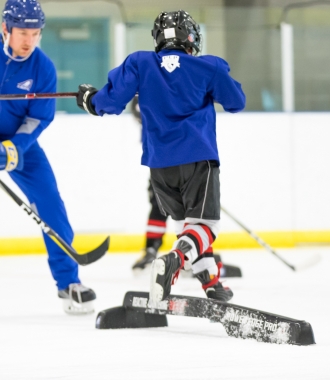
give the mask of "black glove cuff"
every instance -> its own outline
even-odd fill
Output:
[[[77,99],[77,103],[78,107],[82,109],[95,116],[99,116],[96,112],[95,108],[92,103],[92,99],[93,97],[98,91],[96,88],[88,84],[81,84],[83,85],[79,85],[79,89]]]
[[[91,91],[87,98],[86,102],[84,102],[86,105],[87,111],[91,114],[95,116],[99,116],[96,111],[95,108],[92,103],[92,99],[95,95],[98,92],[96,91]]]

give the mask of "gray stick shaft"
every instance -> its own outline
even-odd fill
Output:
[[[257,235],[249,229],[223,207],[221,205],[221,210],[236,223],[243,229],[255,240],[263,247],[269,252],[273,254],[274,255],[286,265],[294,271],[296,271],[296,267],[289,263],[284,259],[272,248],[264,241]]]

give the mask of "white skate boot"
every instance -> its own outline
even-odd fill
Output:
[[[81,284],[77,283],[69,284],[69,287],[64,290],[58,291],[58,297],[63,300],[63,307],[65,312],[72,315],[78,315],[89,314],[94,312],[94,307],[93,302],[96,298],[95,292],[91,289],[86,287]]]

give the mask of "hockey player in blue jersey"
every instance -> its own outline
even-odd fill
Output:
[[[62,237],[69,245],[73,242],[73,232],[68,220],[64,204],[60,196],[52,169],[44,152],[38,143],[37,139],[42,132],[53,121],[55,110],[55,99],[30,101],[0,101],[0,170],[6,170],[12,179],[24,193],[33,207],[44,221]],[[53,64],[49,58],[36,46],[41,38],[41,32],[45,24],[45,17],[40,5],[36,0],[7,0],[3,11],[2,38],[0,49],[0,94],[25,94],[29,92],[56,92],[56,72]],[[49,266],[58,288],[58,296],[62,299],[65,311],[74,314],[85,314],[93,311],[93,301],[96,297],[94,291],[82,285],[78,276],[78,265],[45,234],[44,239],[47,248]]]
[[[181,269],[192,269],[193,273],[199,280],[208,298],[226,301],[232,298],[233,292],[219,281],[220,271],[209,248],[219,233],[220,207],[219,158],[216,139],[216,115],[213,102],[221,103],[225,111],[233,113],[241,111],[245,105],[245,97],[240,84],[230,77],[228,64],[223,59],[208,55],[196,57],[201,50],[202,38],[199,27],[187,12],[181,10],[174,12],[163,12],[156,18],[152,32],[156,52],[138,51],[128,56],[122,65],[110,71],[108,75],[108,83],[99,91],[90,85],[80,85],[77,101],[78,105],[93,115],[120,114],[135,94],[139,93],[139,103],[142,119],[142,164],[150,167],[151,181],[159,207],[164,216],[169,214],[176,222],[178,239],[170,253],[154,260],[151,271],[151,281],[149,305],[155,305],[170,294],[171,288]]]
[[[168,215],[164,216],[161,212],[157,203],[157,200],[150,181],[149,180],[148,192],[150,205],[151,207],[148,219],[145,237],[145,246],[142,257],[135,262],[132,268],[135,273],[138,273],[148,268],[158,255],[158,251],[163,243],[163,237],[166,231],[166,227]],[[242,277],[242,273],[240,268],[236,266],[225,264],[223,263],[219,254],[214,253],[215,260],[218,266],[221,266],[220,273],[221,278],[228,277]],[[131,102],[131,110],[136,121],[141,125],[142,123],[141,114],[138,102],[138,95],[136,95]],[[208,250],[203,254],[205,255],[208,253],[213,254],[213,248],[211,245]],[[191,272],[185,272],[186,275],[191,276]]]

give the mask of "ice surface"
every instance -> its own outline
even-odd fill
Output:
[[[178,316],[168,316],[169,327],[155,329],[95,330],[96,314],[88,316],[69,316],[64,313],[48,268],[46,256],[0,256],[0,279],[1,299],[0,322],[0,379],[43,379],[97,380],[110,379],[179,380],[276,379],[314,379],[330,379],[329,359],[330,347],[330,303],[329,293],[330,247],[310,247],[296,250],[279,250],[283,257],[294,264],[299,264],[312,255],[320,253],[323,260],[313,267],[299,273],[294,273],[277,259],[264,250],[226,251],[220,252],[225,263],[241,266],[244,278],[229,279],[225,282],[234,290],[233,303],[259,309],[310,322],[314,330],[317,345],[304,347],[261,343],[227,337],[223,325],[203,320]],[[148,291],[149,278],[146,274],[135,278],[130,268],[139,255],[109,254],[97,263],[81,268],[81,278],[84,284],[93,288],[97,292],[96,312],[121,305],[126,290]],[[204,296],[197,279],[181,277],[172,289],[173,294]]]

